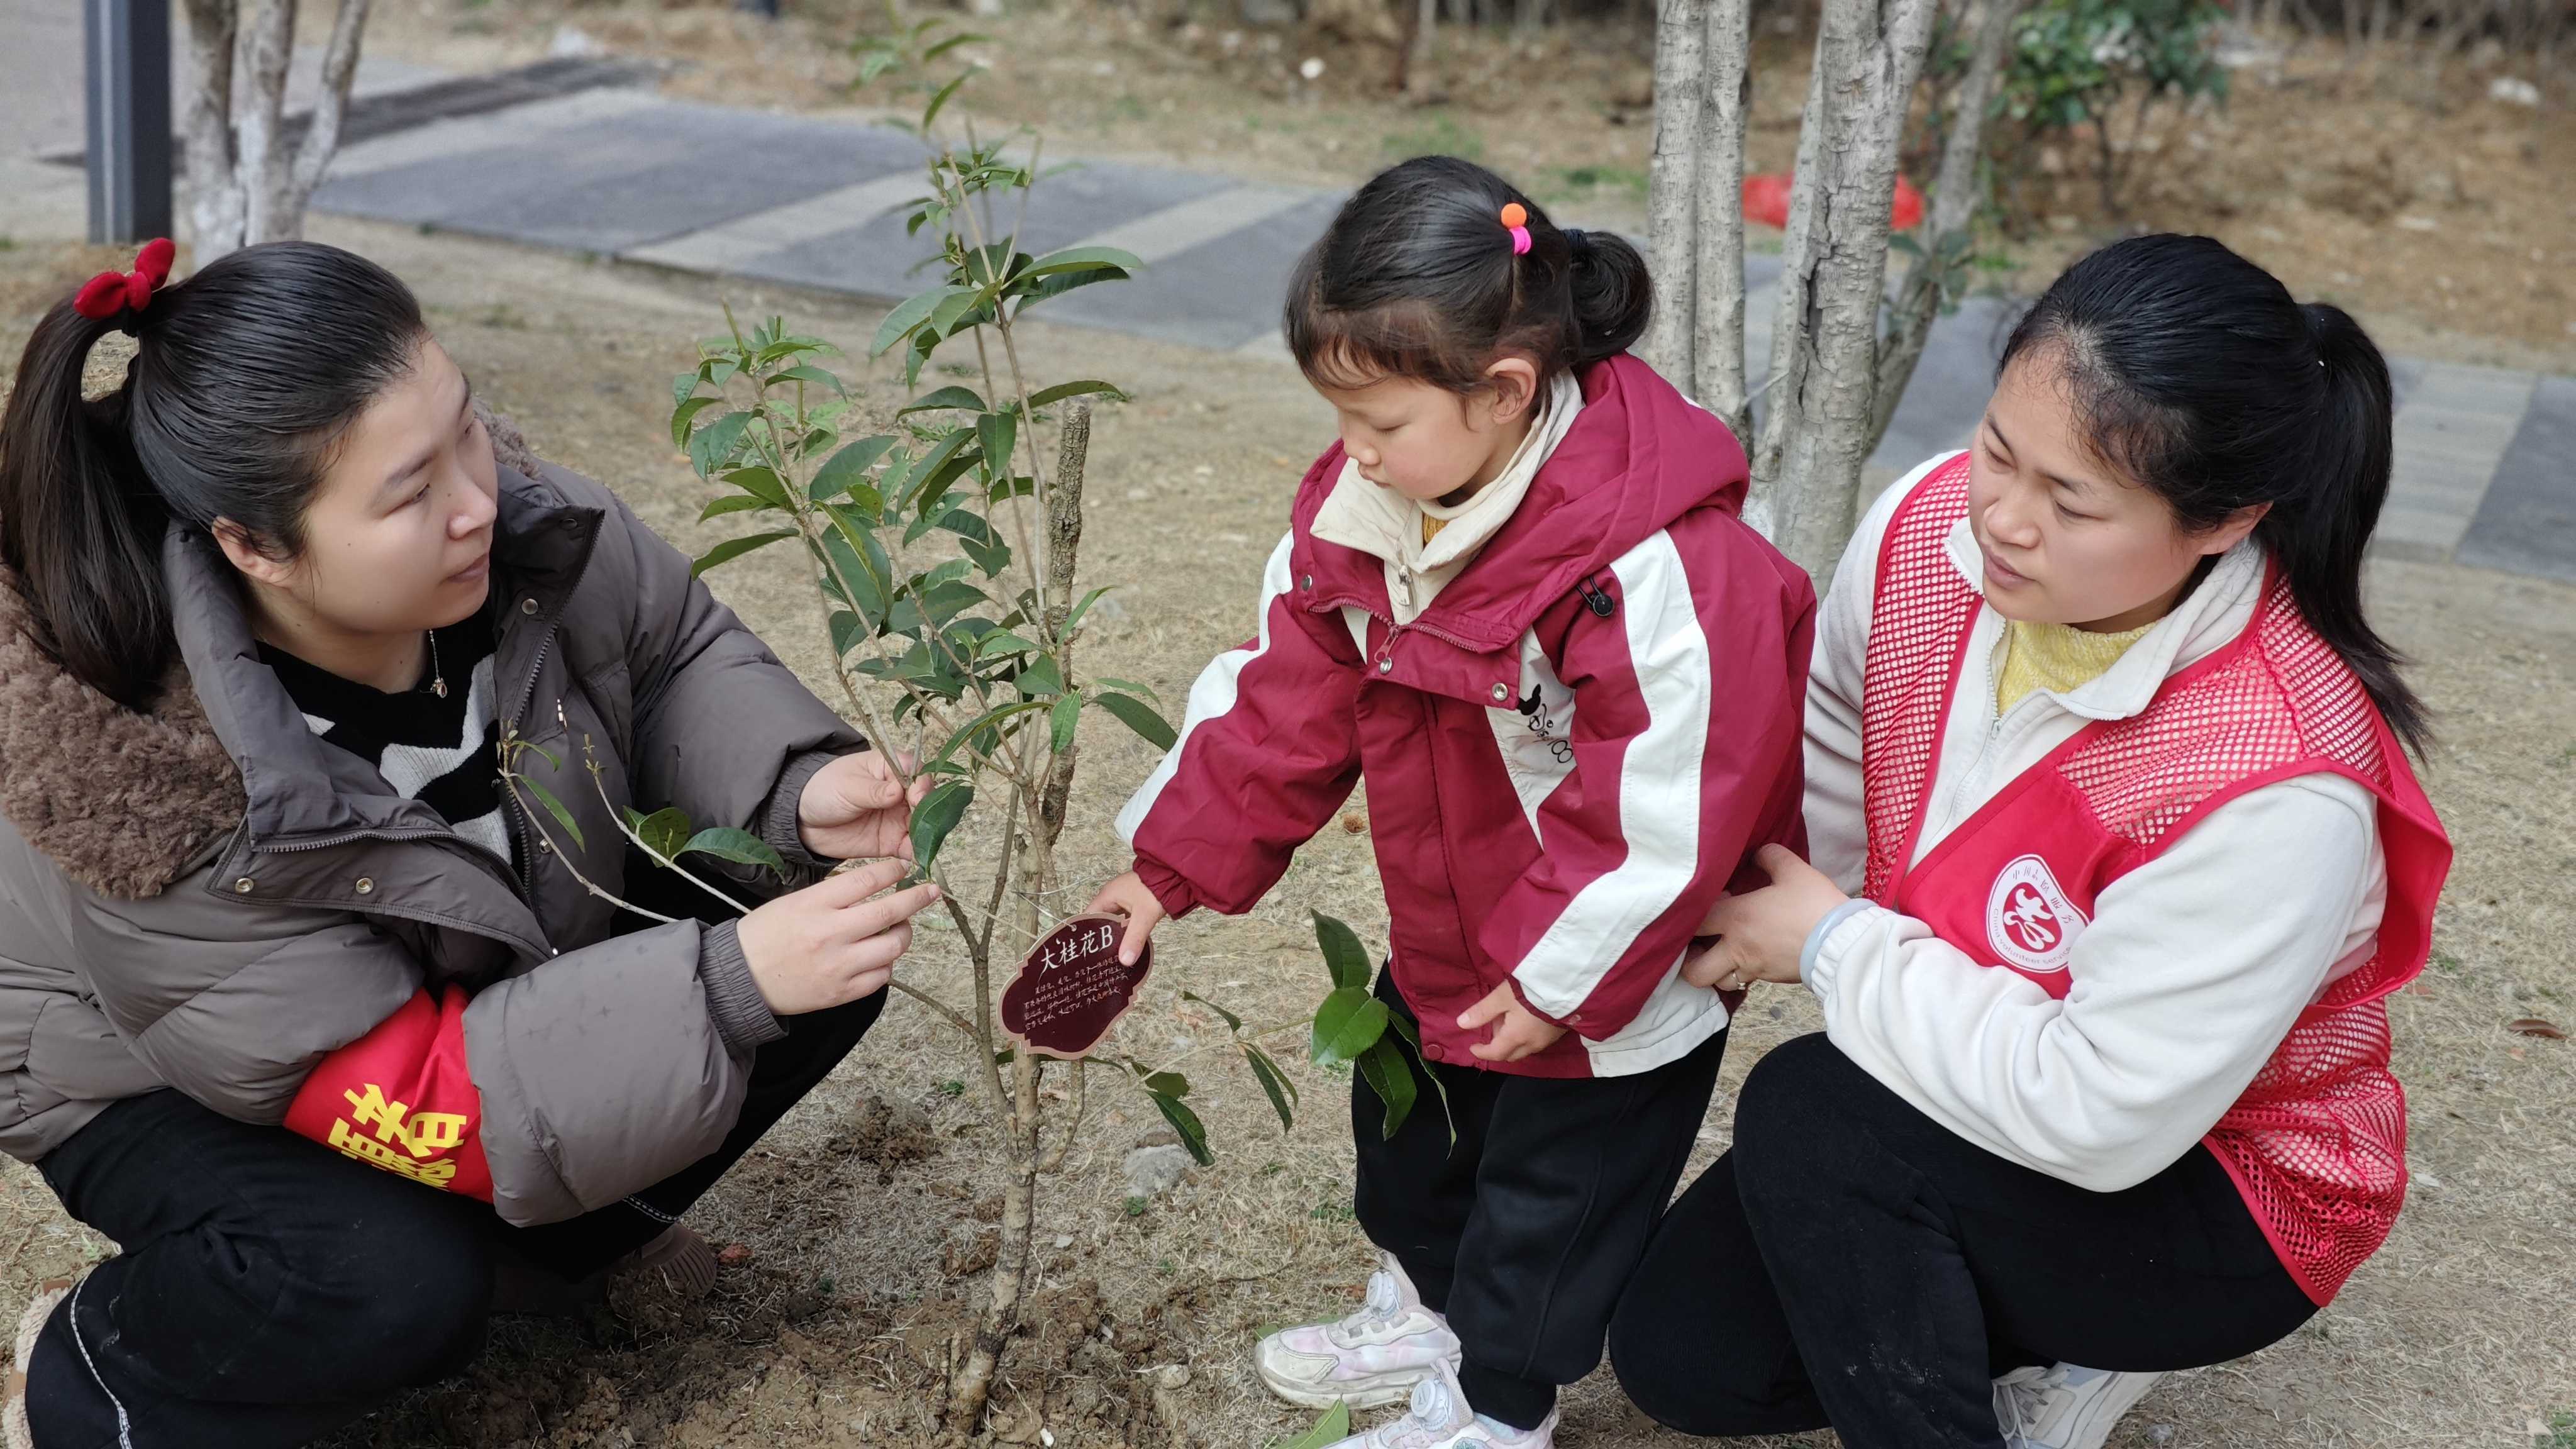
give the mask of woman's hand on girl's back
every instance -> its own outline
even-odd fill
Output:
[[[905,867],[898,861],[880,861],[845,871],[761,905],[740,921],[737,935],[752,976],[773,1013],[784,1016],[823,1010],[871,995],[888,985],[894,963],[911,944],[910,918],[937,898],[938,886],[927,882],[880,896],[904,877]]]
[[[1799,980],[1804,943],[1817,924],[1850,898],[1827,876],[1786,847],[1775,844],[1763,847],[1756,860],[1772,884],[1745,894],[1722,896],[1703,921],[1699,934],[1721,938],[1685,962],[1683,977],[1694,985],[1737,991],[1758,980],[1793,984]]]
[[[1168,915],[1161,903],[1136,872],[1131,870],[1105,884],[1085,909],[1090,912],[1110,913],[1124,917],[1127,923],[1120,941],[1119,958],[1122,964],[1132,965],[1141,954],[1155,928]]]

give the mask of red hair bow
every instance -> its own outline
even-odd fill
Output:
[[[169,238],[157,238],[142,245],[131,272],[104,271],[80,287],[72,303],[77,314],[94,321],[106,321],[124,310],[142,311],[154,291],[167,277],[175,255],[175,246]]]

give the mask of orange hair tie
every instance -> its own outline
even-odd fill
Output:
[[[1519,202],[1504,204],[1500,212],[1500,221],[1511,233],[1514,256],[1526,254],[1530,251],[1532,243],[1526,224],[1527,211]]]

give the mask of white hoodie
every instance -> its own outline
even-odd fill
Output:
[[[1865,902],[1834,913],[1810,942],[1803,977],[1822,1005],[1830,1039],[1872,1076],[1960,1136],[2013,1161],[2096,1192],[2131,1187],[2173,1164],[2218,1122],[2322,988],[2369,959],[2387,894],[2374,795],[2344,776],[2315,773],[2257,788],[2225,804],[2103,892],[2069,962],[2070,992],[2061,1001],[2013,971],[1984,965],[1935,936],[1925,923]],[[1918,860],[1999,791],[2089,722],[2140,714],[2166,678],[2234,640],[2249,620],[2264,581],[2264,553],[2251,539],[2224,555],[2204,580],[2103,674],[2065,695],[2037,689],[1998,719],[1993,677],[2004,632],[1999,614],[1979,606],[1914,856]],[[1814,863],[1847,891],[1859,889],[1866,850],[1859,733],[1863,674],[1882,539],[1899,502],[1951,454],[1930,461],[1884,493],[1850,542],[1820,612],[1806,716],[1806,814]],[[1982,560],[1963,519],[1948,551],[1969,583],[1982,588]]]

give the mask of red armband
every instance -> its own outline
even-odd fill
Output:
[[[435,1001],[425,989],[360,1039],[326,1056],[311,1072],[288,1111],[284,1126],[348,1156],[436,1188],[488,1202],[494,1197],[491,1176],[480,1141],[480,1098],[468,1072],[462,1025],[468,994],[450,984]]]

